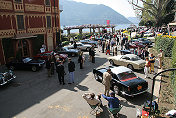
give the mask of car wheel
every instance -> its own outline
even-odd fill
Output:
[[[15,68],[14,66],[10,66],[9,69],[13,71]]]
[[[134,70],[133,66],[130,64],[126,66],[128,67],[126,68],[132,69],[130,70]]]
[[[37,67],[36,66],[32,66],[32,71],[35,72],[37,71]]]
[[[120,94],[120,91],[118,86],[116,84],[115,86],[114,84],[113,89],[116,95],[117,93],[117,95]]]
[[[94,74],[95,80],[97,80],[98,82],[99,78],[97,74],[96,74]]]
[[[115,65],[113,60],[109,60],[109,61],[111,65]]]

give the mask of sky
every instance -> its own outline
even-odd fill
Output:
[[[135,15],[134,11],[132,7],[128,2],[128,0],[75,0],[73,1],[81,2],[89,4],[103,4],[110,7],[122,15],[126,17],[135,17]]]

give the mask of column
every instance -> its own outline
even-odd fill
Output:
[[[90,29],[90,35],[92,32],[90,27]]]
[[[70,29],[68,29],[67,32],[67,36],[70,41]]]
[[[101,33],[100,28],[98,28],[99,35]]]
[[[5,63],[4,51],[2,41],[2,39],[0,39],[0,56],[1,54],[0,59],[0,65],[4,65]]]
[[[82,39],[82,28],[80,28],[79,31],[80,39]]]

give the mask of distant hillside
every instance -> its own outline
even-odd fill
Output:
[[[127,19],[133,23],[135,24],[139,24],[140,20],[136,17],[128,17]]]
[[[77,25],[88,24],[106,24],[106,20],[110,20],[110,24],[130,24],[131,22],[126,18],[109,7],[104,5],[88,4],[72,1],[64,0],[60,0],[60,4],[63,5],[63,11],[61,14],[61,26]]]

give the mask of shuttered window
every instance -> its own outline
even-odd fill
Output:
[[[51,28],[51,16],[47,16],[46,19],[47,17],[47,28]]]
[[[23,30],[24,28],[24,20],[23,15],[17,15],[17,22],[18,30]]]
[[[50,6],[50,0],[45,0],[45,4],[46,6]]]

